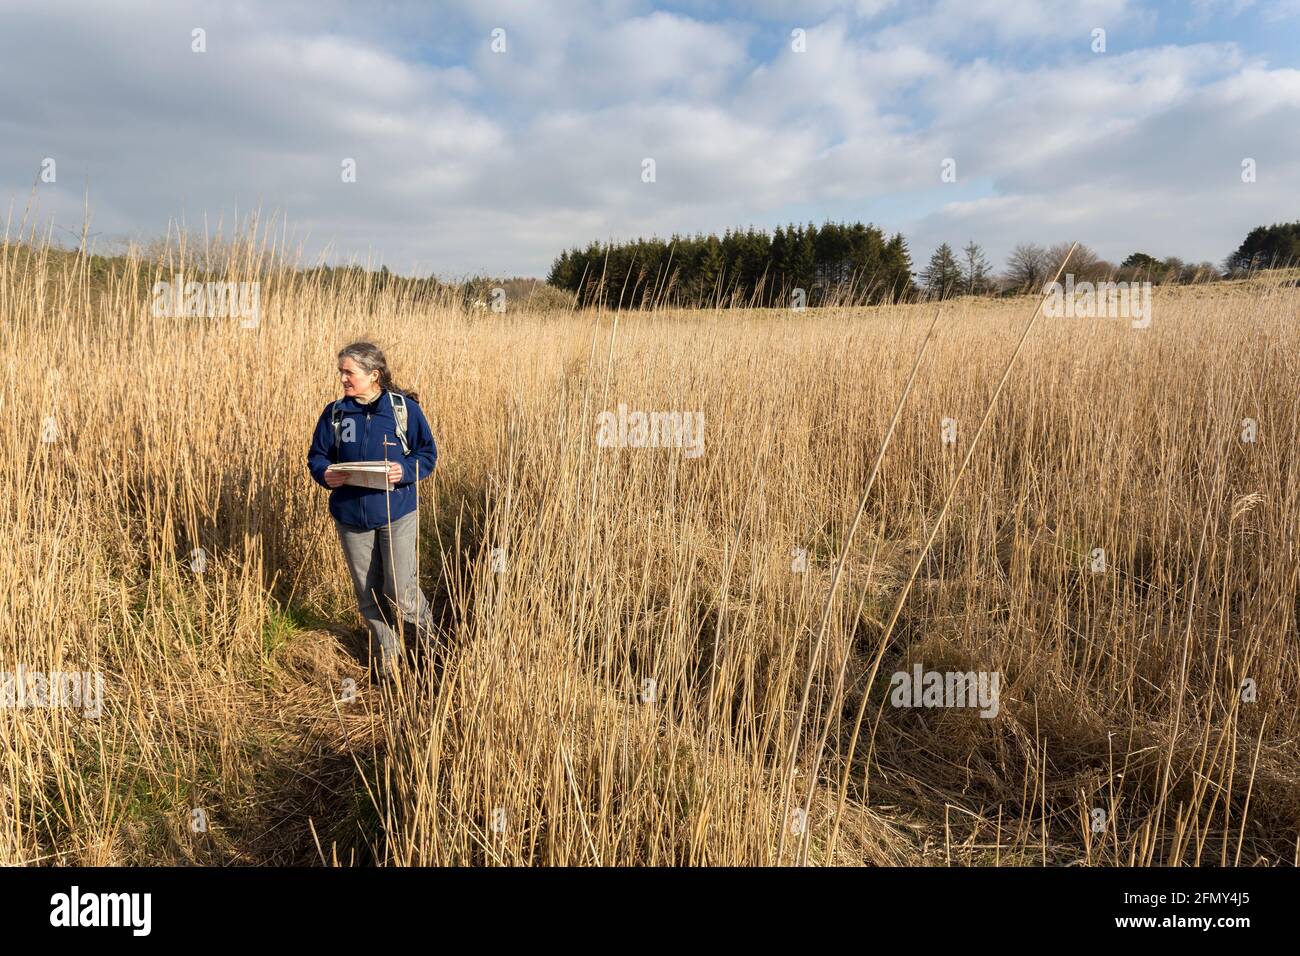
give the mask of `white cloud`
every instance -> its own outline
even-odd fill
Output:
[[[42,212],[75,229],[88,187],[99,231],[145,235],[161,233],[170,217],[252,208],[281,209],[318,249],[331,240],[342,253],[381,253],[393,269],[543,273],[560,249],[596,238],[855,216],[874,205],[887,210],[881,226],[905,231],[918,258],[939,242],[978,239],[997,260],[1017,241],[1078,237],[1109,257],[1140,246],[1155,254],[1220,259],[1252,225],[1293,216],[1300,123],[1300,74],[1228,43],[1179,44],[1173,35],[1140,49],[1091,56],[1086,42],[1092,26],[1151,25],[1150,9],[1119,0],[1043,4],[1019,0],[817,3],[801,8],[796,25],[774,4],[753,21],[713,4],[668,13],[639,2],[449,3],[433,24],[421,5],[404,1],[365,15],[337,2],[250,3],[226,7],[135,2],[107,14],[96,4],[10,3],[0,41],[0,75],[7,101],[0,123],[0,191],[24,197],[44,155],[59,158],[59,183],[39,190]],[[200,22],[208,31],[209,53],[191,54],[189,31]],[[1249,155],[1259,163],[1258,183],[1240,183],[1240,160]],[[496,25],[507,30],[508,53],[494,55],[487,45]],[[957,158],[959,182],[939,184],[939,162]],[[340,182],[342,158],[357,159],[358,183]],[[790,50],[789,29],[807,29],[807,53]],[[658,182],[640,181],[644,157],[656,159]],[[1206,16],[1232,16],[1230,6],[1206,5]]]

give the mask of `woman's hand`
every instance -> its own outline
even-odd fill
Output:
[[[324,482],[329,488],[334,489],[340,487],[345,483],[346,477],[344,473],[327,469],[324,473],[323,478]]]
[[[403,479],[403,469],[401,464],[397,462],[389,462],[387,477],[390,484],[395,484],[399,482]]]

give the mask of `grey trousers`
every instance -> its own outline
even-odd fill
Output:
[[[373,529],[365,529],[335,521],[361,614],[380,650],[378,669],[381,676],[390,677],[401,663],[403,646],[398,631],[400,618],[424,640],[432,640],[433,628],[431,609],[419,585],[417,564],[418,514],[413,511],[388,525]]]

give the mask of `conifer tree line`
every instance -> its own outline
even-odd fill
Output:
[[[1238,248],[1227,260],[1226,265],[1230,271],[1253,271],[1258,269],[1285,268],[1300,263],[1300,222],[1285,223],[1254,227]]]
[[[806,226],[792,224],[770,233],[752,228],[716,234],[643,239],[626,242],[591,242],[586,248],[564,251],[553,263],[547,282],[575,295],[580,306],[602,301],[611,307],[634,308],[669,306],[706,307],[789,307],[801,300],[809,307],[843,303],[872,304],[911,298],[914,294],[911,259],[905,240],[898,233],[889,239],[873,224],[828,222],[819,227],[810,222]]]
[[[819,227],[813,223],[778,227],[771,233],[751,228],[714,234],[590,244],[584,249],[565,250],[553,263],[547,283],[571,295],[579,307],[601,302],[613,308],[684,307],[777,307],[873,304],[968,295],[1015,295],[1039,292],[1072,248],[1067,270],[1079,281],[1149,281],[1156,284],[1201,282],[1238,277],[1256,270],[1300,266],[1300,222],[1255,228],[1220,267],[1208,262],[1188,263],[1172,255],[1161,260],[1144,252],[1134,252],[1117,265],[1099,258],[1087,245],[1063,242],[1048,246],[1022,242],[1013,248],[1002,272],[996,274],[979,244],[972,240],[956,249],[943,242],[914,276],[908,245],[900,233],[888,238],[873,224],[828,222]]]

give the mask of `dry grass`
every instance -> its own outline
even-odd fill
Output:
[[[960,300],[945,306],[851,543],[845,538],[934,308],[910,306],[803,313],[513,314],[483,317],[277,269],[263,274],[261,326],[242,331],[235,320],[151,317],[146,263],[92,285],[85,270],[7,245],[0,256],[0,354],[7,370],[0,427],[0,502],[11,558],[0,566],[0,669],[99,670],[107,680],[104,714],[0,708],[0,863],[773,864],[1292,864],[1300,831],[1298,571],[1300,360],[1296,290],[1263,281],[1157,291],[1153,328],[1134,331],[1122,320],[1041,320],[1030,335],[928,553],[920,553],[1034,302]],[[388,702],[367,684],[356,616],[324,496],[304,468],[309,429],[334,391],[333,352],[362,333],[384,343],[401,379],[419,388],[441,449],[437,476],[422,485],[424,582],[442,617],[444,652]],[[889,707],[888,675],[913,665],[1001,673],[1000,714]],[[624,402],[629,408],[704,411],[707,450],[694,461],[671,449],[595,448],[595,414]],[[843,576],[819,642],[834,562],[844,554]],[[258,267],[253,251],[226,264],[236,281]],[[57,409],[59,440],[42,442],[42,421]],[[958,444],[940,441],[941,418],[959,421]],[[1255,444],[1239,440],[1243,417],[1260,422]],[[1102,547],[1108,570],[1092,574],[1087,555]],[[506,548],[505,573],[493,573],[491,548]],[[807,572],[792,571],[793,548],[807,549]],[[188,561],[196,546],[209,554],[202,575]],[[1258,687],[1253,703],[1237,692],[1246,677]]]

